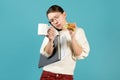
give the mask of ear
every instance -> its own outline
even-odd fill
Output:
[[[67,12],[63,12],[63,16],[66,17],[67,16],[66,13]]]

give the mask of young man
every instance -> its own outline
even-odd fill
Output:
[[[56,5],[52,5],[47,11],[46,15],[47,15],[49,21],[52,26],[50,27],[48,31],[48,35],[45,38],[41,47],[40,52],[41,53],[44,55],[48,56],[52,55],[53,49],[54,49],[53,42],[57,34],[55,33],[58,32],[59,32],[60,36],[61,52],[61,60],[57,62],[53,63],[43,67],[43,71],[40,80],[73,80],[74,71],[76,63],[76,60],[81,59],[83,59],[88,56],[89,50],[90,50],[88,42],[83,29],[82,28],[78,28],[75,24],[70,24],[72,23],[67,22],[66,18],[66,14],[65,12],[60,6]]]

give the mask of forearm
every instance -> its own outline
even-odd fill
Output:
[[[80,56],[83,50],[81,46],[78,44],[76,39],[74,38],[73,38],[71,43],[72,45],[72,49],[74,53],[75,56]]]
[[[53,45],[53,41],[49,41],[44,50],[46,50],[44,51],[50,55],[52,54],[54,48]]]

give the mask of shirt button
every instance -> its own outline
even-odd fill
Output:
[[[59,77],[58,73],[57,75],[56,73],[56,77]]]
[[[49,78],[51,76],[46,76]]]

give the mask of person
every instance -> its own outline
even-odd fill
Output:
[[[48,20],[51,25],[47,32],[48,34],[44,39],[42,45],[40,49],[40,53],[41,53],[48,57],[53,54],[52,53],[54,48],[53,40],[54,42],[55,37],[57,34],[58,31],[60,36],[61,53],[61,60],[51,64],[47,65],[43,67],[43,71],[40,77],[40,80],[73,80],[74,78],[74,72],[76,64],[76,61],[79,60],[83,59],[88,56],[90,50],[88,41],[87,40],[84,30],[76,25],[76,24],[68,22],[66,18],[66,13],[61,6],[57,5],[53,5],[51,6],[50,6],[46,13]],[[73,26],[74,26],[74,30],[68,28],[65,27],[69,24]]]

